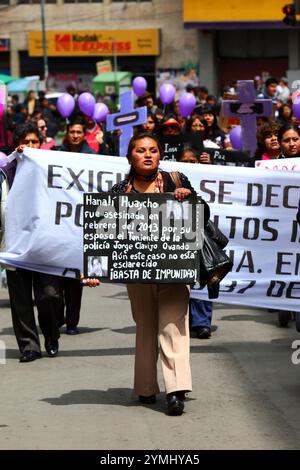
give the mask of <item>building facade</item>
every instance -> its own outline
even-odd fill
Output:
[[[286,75],[295,78],[300,70],[300,41],[299,26],[291,27],[284,24],[282,8],[289,0],[201,0],[45,0],[45,17],[49,70],[49,82],[52,88],[63,90],[69,83],[86,90],[96,72],[96,63],[109,59],[113,68],[146,77],[150,91],[155,89],[155,74],[159,72],[168,78],[168,70],[173,76],[190,67],[199,67],[200,83],[207,86],[215,94],[226,84],[236,79],[250,79],[257,75],[265,77],[269,75],[279,76]],[[18,76],[39,75],[43,77],[44,71],[41,29],[41,0],[0,0],[0,73],[8,73]]]
[[[96,73],[96,63],[108,58],[119,71],[131,71],[135,75],[142,75],[147,78],[150,90],[155,88],[155,70],[174,70],[183,69],[187,63],[196,63],[199,56],[197,31],[184,28],[182,18],[182,0],[45,0],[45,20],[47,35],[49,74],[49,83],[54,80],[59,87],[75,80],[83,88]],[[0,72],[19,76],[38,75],[43,76],[43,53],[41,37],[41,8],[39,0],[0,0],[0,39],[6,46],[2,52],[0,47]]]
[[[210,84],[213,91],[220,90],[225,85],[237,79],[252,79],[257,75],[264,77],[273,76],[278,77],[288,75],[291,79],[299,75],[300,80],[300,56],[299,52],[300,42],[300,22],[295,26],[287,26],[283,21],[284,15],[282,8],[293,1],[281,0],[183,0],[183,17],[185,28],[196,30],[198,34],[200,77],[201,82]]]

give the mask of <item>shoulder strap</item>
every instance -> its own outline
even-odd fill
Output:
[[[179,172],[175,171],[171,172],[169,172],[169,174],[171,178],[175,185],[176,189],[182,187],[181,178],[180,180]]]

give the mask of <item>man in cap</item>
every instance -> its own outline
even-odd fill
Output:
[[[136,100],[136,105],[139,106],[147,106],[148,110],[148,112],[150,112],[156,116],[158,120],[162,119],[163,117],[163,111],[157,107],[154,103],[153,94],[147,91],[145,91],[145,93],[140,97]]]

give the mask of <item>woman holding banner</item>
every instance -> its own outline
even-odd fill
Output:
[[[282,127],[281,127],[278,133],[278,139],[281,149],[281,154],[279,158],[292,158],[299,157],[300,153],[300,131],[299,127],[291,124],[288,124]]]
[[[139,401],[144,404],[153,404],[156,400],[156,396],[159,392],[159,386],[157,380],[157,362],[159,350],[167,397],[167,412],[171,415],[181,415],[184,408],[185,393],[191,391],[192,387],[191,374],[189,358],[189,322],[188,313],[190,289],[187,284],[127,284],[128,293],[131,304],[133,318],[136,323],[136,342],[135,365],[134,390],[139,397]],[[158,139],[153,135],[146,133],[133,137],[129,144],[127,157],[131,167],[129,174],[126,179],[112,188],[113,193],[157,193],[172,192],[177,200],[182,202],[192,194],[197,195],[186,176],[180,173],[175,173],[181,182],[176,183],[174,175],[160,170],[159,165],[161,152]],[[209,218],[209,208],[205,202],[205,224]]]

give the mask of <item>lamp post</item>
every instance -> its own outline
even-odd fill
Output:
[[[46,87],[47,90],[47,86],[49,71],[48,65],[47,46],[46,38],[45,17],[45,0],[41,0],[41,15],[42,33],[43,53],[44,74],[44,78]]]
[[[114,37],[113,39],[112,37],[112,43],[113,59],[113,65],[115,81],[116,81],[117,64],[117,57],[116,53],[117,49],[117,44]]]

